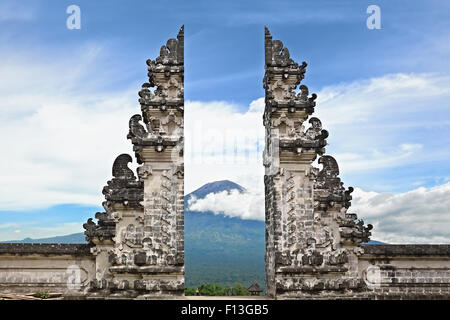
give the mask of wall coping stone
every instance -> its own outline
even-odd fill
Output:
[[[409,244],[393,245],[366,244],[362,246],[364,250],[364,255],[387,256],[450,256],[450,245],[446,244],[439,245],[431,244]]]
[[[62,255],[91,255],[90,250],[91,246],[87,244],[54,244],[32,243],[0,243],[0,254],[14,254],[27,255],[31,254]]]

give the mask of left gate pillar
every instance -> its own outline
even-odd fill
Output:
[[[127,138],[131,140],[138,164],[137,175],[127,166],[132,160],[131,155],[121,154],[115,161],[113,167],[113,178],[103,190],[106,200],[103,204],[106,212],[96,214],[98,224],[89,219],[85,226],[87,239],[93,246],[91,250],[96,257],[96,276],[90,287],[88,296],[103,298],[148,298],[166,296],[184,296],[184,162],[183,158],[184,114],[184,27],[182,27],[176,39],[169,39],[165,45],[161,47],[159,56],[154,60],[147,60],[148,70],[148,80],[139,92],[141,109],[141,113],[131,116]]]

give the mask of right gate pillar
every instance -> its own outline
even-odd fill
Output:
[[[345,189],[339,177],[338,165],[334,158],[324,154],[328,132],[322,129],[321,120],[310,116],[314,113],[316,94],[309,95],[308,88],[304,85],[300,85],[306,70],[307,63],[299,64],[292,60],[288,51],[280,40],[273,40],[269,30],[265,28],[265,74],[263,82],[265,90],[265,109],[263,117],[266,134],[266,146],[264,154],[265,178],[266,260],[266,279],[267,295],[276,299],[293,298],[318,298],[347,297],[366,290],[365,283],[358,275],[358,256],[363,253],[360,244],[369,240],[371,225],[365,226],[362,220],[358,220],[356,214],[346,212],[350,205],[352,188]],[[314,167],[313,162],[318,158],[320,168]]]

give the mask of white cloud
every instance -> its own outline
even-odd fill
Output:
[[[0,105],[2,116],[0,120],[0,147],[3,155],[0,159],[0,168],[2,179],[0,186],[0,210],[18,210],[38,208],[56,204],[71,203],[100,205],[103,197],[101,193],[102,188],[110,177],[112,163],[118,154],[132,151],[131,145],[126,138],[129,117],[139,111],[136,90],[106,91],[99,89],[99,84],[105,83],[107,75],[94,71],[100,50],[95,46],[81,50],[72,64],[69,58],[36,60],[20,54],[8,55],[0,70],[0,94],[2,98]],[[67,70],[67,64],[72,67]]]
[[[373,121],[386,120],[390,119],[394,125],[405,125],[404,120],[396,118],[409,113],[422,113],[425,118],[431,110],[446,109],[447,103],[434,104],[432,99],[450,96],[450,76],[445,76],[434,74],[409,74],[399,73],[397,74],[389,74],[381,77],[324,87],[318,94],[316,113],[328,126],[345,125],[357,125],[359,121],[373,125]],[[448,123],[447,118],[438,120]]]
[[[0,135],[8,138],[0,140],[0,147],[6,155],[0,159],[0,169],[3,182],[0,186],[0,210],[20,210],[40,208],[57,204],[68,203],[100,205],[103,200],[102,188],[111,176],[111,166],[116,156],[122,152],[133,154],[131,142],[126,139],[129,117],[141,111],[137,99],[138,83],[129,90],[106,90],[100,86],[112,75],[96,71],[103,51],[99,46],[81,48],[69,58],[53,59],[49,57],[33,59],[19,52],[15,55],[0,53],[7,62],[0,67],[0,88],[2,117],[0,121]],[[190,192],[208,182],[224,179],[234,180],[251,189],[262,187],[261,175],[264,168],[260,165],[264,133],[262,122],[263,99],[252,102],[248,112],[240,113],[237,106],[224,102],[186,102],[186,176],[185,191]],[[67,65],[71,66],[69,71],[65,70]],[[29,79],[24,86],[23,79]]]
[[[209,211],[215,214],[223,214],[230,217],[239,217],[244,219],[257,220],[264,220],[264,193],[251,191],[241,192],[237,190],[233,190],[229,191],[225,191],[207,194],[204,198],[198,199],[193,197],[188,200],[189,210],[203,212]]]
[[[382,192],[391,191],[402,192],[411,188],[414,181],[423,180],[427,183],[435,183],[426,171],[437,162],[447,162],[450,158],[450,149],[442,146],[450,144],[450,122],[449,118],[450,102],[450,76],[436,74],[389,74],[381,77],[324,87],[318,93],[315,115],[322,120],[323,127],[329,131],[327,153],[335,157],[339,164],[341,175],[345,177],[344,182],[351,185],[362,186],[366,189]],[[393,181],[387,169],[401,170],[409,166],[417,167],[416,176]],[[449,174],[444,171],[439,179],[441,183]],[[375,172],[383,172],[383,175],[376,175]],[[372,179],[366,179],[368,174]]]
[[[356,188],[353,194],[352,208],[348,211],[357,213],[359,217],[364,219],[366,223],[370,223],[374,225],[373,235],[372,238],[381,241],[393,244],[396,243],[450,243],[450,183],[441,185],[430,188],[418,188],[408,192],[396,194],[387,193],[367,192],[360,189]]]
[[[367,192],[358,188],[354,190],[352,205],[348,212],[354,212],[367,223],[373,224],[372,239],[392,244],[405,243],[450,243],[450,183],[431,188],[418,188],[408,192],[396,194],[371,192]],[[218,214],[223,214],[227,216],[264,221],[264,192],[240,192],[234,190],[208,194],[204,199],[191,198],[188,204],[191,211],[208,211]]]
[[[101,188],[110,177],[111,166],[115,156],[123,152],[131,153],[131,144],[126,139],[128,120],[132,114],[139,112],[139,107],[136,101],[136,88],[124,91],[111,92],[75,89],[69,85],[58,87],[57,80],[61,75],[58,69],[65,61],[57,61],[53,64],[40,65],[34,61],[31,70],[27,75],[28,64],[15,61],[1,71],[13,81],[0,92],[4,98],[1,108],[9,115],[1,119],[0,135],[9,138],[0,140],[0,146],[8,156],[2,158],[0,162],[4,184],[0,185],[0,209],[21,209],[64,203],[101,204]],[[367,128],[370,124],[376,126],[381,123],[372,114],[387,113],[387,108],[408,111],[413,107],[419,96],[423,98],[446,97],[447,90],[444,85],[450,84],[450,79],[423,75],[398,75],[385,77],[364,82],[325,88],[318,95],[325,96],[316,108],[316,112],[330,132],[328,140],[343,173],[394,166],[401,166],[408,162],[422,161],[421,156],[427,143],[412,142],[402,137],[389,137],[375,134]],[[262,152],[264,145],[264,129],[262,123],[264,99],[260,98],[252,102],[247,112],[240,112],[237,106],[224,102],[205,102],[187,101],[185,110],[186,162],[185,192],[189,193],[207,182],[225,179],[235,181],[250,190],[263,190]],[[43,74],[40,87],[37,82],[32,82],[31,90],[25,90],[13,76],[32,79],[35,72]],[[77,77],[65,79],[68,84],[85,79],[88,68],[80,65]],[[390,87],[394,85],[409,92],[412,102]],[[93,64],[98,50],[94,50],[84,60],[86,64]],[[389,105],[390,94],[403,96],[402,100]],[[374,122],[357,122],[360,113]],[[362,111],[356,112],[349,102],[359,106]],[[402,126],[402,119],[396,119],[394,125]],[[427,108],[444,108],[442,103]],[[92,78],[91,83],[102,81],[102,78]],[[1,83],[9,83],[5,78],[0,78]],[[372,92],[381,98],[373,99]],[[427,89],[418,93],[418,87]],[[361,92],[369,94],[368,99]],[[24,102],[18,103],[18,96]],[[383,118],[381,125],[387,125]],[[328,97],[332,91],[333,99]]]
[[[64,203],[100,205],[102,201],[101,189],[110,178],[113,160],[120,152],[132,153],[131,143],[126,139],[129,116],[139,112],[136,93],[138,86],[122,90],[106,90],[95,85],[104,82],[109,75],[94,70],[102,49],[95,47],[80,51],[76,65],[65,59],[39,61],[16,54],[7,58],[0,68],[0,88],[2,117],[0,121],[0,147],[4,155],[0,160],[2,183],[0,187],[0,210],[13,210],[28,209]],[[320,91],[315,115],[322,120],[324,128],[330,131],[328,152],[337,158],[342,173],[372,171],[382,168],[425,162],[431,159],[445,161],[450,157],[448,149],[441,146],[449,139],[443,134],[439,140],[422,135],[423,128],[427,126],[448,130],[450,122],[445,116],[450,98],[450,77],[425,74],[397,74],[353,83],[327,87]],[[185,173],[185,192],[188,193],[208,182],[226,179],[234,181],[248,189],[247,194],[221,193],[193,204],[199,208],[252,219],[263,220],[263,177],[262,152],[264,145],[264,130],[262,122],[264,99],[260,98],[251,103],[247,112],[241,112],[241,107],[221,101],[211,102],[187,101],[185,109]],[[360,202],[355,198],[355,207],[362,218],[375,219],[383,211],[383,218],[372,222],[378,227],[374,233],[378,240],[418,242],[422,239],[437,242],[449,236],[439,230],[439,221],[449,221],[443,208],[429,207],[435,193],[427,190],[424,197],[417,196],[418,203],[412,208],[393,196],[373,193],[372,201]],[[421,207],[433,211],[433,218],[425,228],[415,213]],[[377,211],[373,203],[377,196],[396,206]],[[401,236],[388,228],[397,224],[411,227],[412,232],[403,227]],[[71,73],[63,72],[65,65],[71,65]],[[391,216],[386,212],[403,212]]]
[[[354,83],[339,85],[325,88],[318,93],[319,99],[316,109],[316,114],[322,121],[325,128],[330,131],[328,153],[333,155],[339,162],[341,174],[353,173],[364,176],[365,171],[374,172],[381,168],[400,168],[405,165],[423,163],[432,160],[448,160],[450,156],[448,149],[436,148],[433,140],[424,134],[424,127],[434,127],[442,131],[449,128],[450,122],[444,115],[448,112],[448,103],[450,96],[450,77],[426,74],[396,74]],[[427,190],[421,198],[419,189],[413,191],[394,194],[367,192],[357,188],[351,210],[356,211],[360,217],[375,225],[374,239],[391,243],[448,243],[450,239],[448,222],[450,203],[446,202],[439,207],[429,206],[436,195],[434,189]],[[252,190],[247,193],[231,193],[223,192],[209,195],[204,199],[193,199],[190,205],[190,210],[204,210],[227,215],[264,220],[263,198],[263,172],[260,159],[256,158],[251,165],[219,165],[214,163],[220,156],[211,156],[212,165],[199,164],[195,166],[187,161],[187,174],[186,183],[198,187],[207,182],[223,179],[231,179]],[[203,121],[205,133],[210,129],[222,131],[228,128],[240,127],[235,118],[243,120],[248,127],[261,127],[261,117],[265,101],[261,98],[253,102],[247,113],[237,114],[233,107],[226,104],[207,103],[194,106],[186,106],[187,114]],[[382,199],[383,207],[376,203],[376,199]],[[413,202],[409,201],[410,194],[417,199]],[[360,194],[365,194],[368,200],[364,202]],[[447,185],[443,185],[435,190],[443,190]],[[424,212],[429,212],[428,218],[424,218]],[[253,110],[256,114],[248,114]],[[385,177],[385,181],[389,181],[389,177]],[[254,199],[259,199],[259,205]]]
[[[260,98],[252,102],[247,112],[239,112],[237,106],[224,102],[186,102],[185,112],[185,193],[191,192],[208,182],[228,179],[241,184],[248,189],[255,190],[263,188],[263,180],[262,151],[264,147],[264,128],[262,122],[262,117],[264,106],[264,99]]]
[[[78,222],[66,222],[68,223],[63,223],[59,225],[46,227],[41,226],[37,227],[32,227],[27,230],[27,237],[37,238],[41,238],[49,236],[49,235],[54,236],[61,236],[76,233],[83,232],[84,230],[82,226],[82,223]],[[25,232],[23,232],[21,236],[24,237]]]
[[[3,223],[1,224],[0,225],[0,229],[16,228],[18,227],[18,224],[16,223]]]
[[[342,175],[364,176],[365,172],[375,172],[380,169],[401,167],[433,160],[447,161],[450,157],[450,150],[440,147],[450,140],[442,133],[450,129],[448,117],[450,94],[450,77],[430,74],[393,74],[377,78],[325,87],[319,93],[315,115],[321,119],[324,127],[329,133],[327,153],[333,155],[338,161]],[[224,102],[188,103],[186,107],[186,179],[185,192],[189,193],[203,184],[214,180],[229,179],[253,188],[262,190],[262,175],[261,154],[264,144],[264,133],[261,120],[264,106],[264,99],[260,98],[252,102],[248,112],[237,112],[237,107]],[[260,144],[259,155],[256,150],[242,139],[243,131]],[[371,189],[381,186],[389,187],[387,182],[373,182],[373,188],[368,182],[365,187]],[[395,182],[396,187],[401,190],[409,183]],[[245,151],[249,153],[247,159],[241,159]],[[226,143],[226,139],[239,142],[235,144]],[[213,154],[206,157],[206,151]],[[235,156],[234,147],[239,155]]]

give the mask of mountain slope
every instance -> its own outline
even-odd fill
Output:
[[[198,189],[192,192],[185,196],[185,203],[194,196],[197,198],[204,198],[207,194],[211,193],[215,193],[223,191],[239,190],[237,191],[241,192],[245,192],[245,188],[231,181],[227,180],[220,180],[222,181],[211,182],[213,183],[208,183],[204,185]]]
[[[1,241],[0,243],[56,243],[67,244],[80,243],[84,243],[86,242],[84,233],[75,233],[68,235],[51,237],[47,238],[34,239],[30,238],[26,238],[22,240]]]
[[[186,287],[195,287],[203,283],[217,283],[223,285],[232,285],[237,282],[248,286],[255,281],[264,286],[265,280],[264,258],[265,238],[265,225],[263,221],[245,220],[234,217],[228,217],[222,214],[215,214],[211,212],[201,212],[189,210],[188,201],[193,197],[199,199],[204,198],[207,194],[235,190],[245,192],[244,188],[233,182],[224,180],[207,184],[185,196],[185,233]]]

